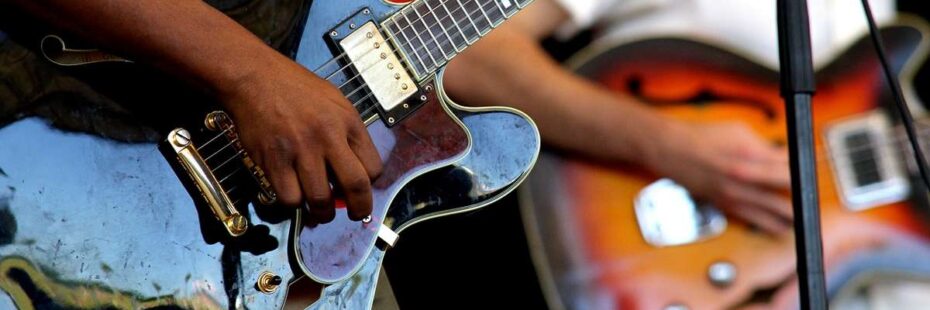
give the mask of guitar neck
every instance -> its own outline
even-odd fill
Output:
[[[382,27],[403,56],[411,71],[419,81],[441,69],[447,62],[523,8],[534,0],[418,0],[403,8],[383,22]]]

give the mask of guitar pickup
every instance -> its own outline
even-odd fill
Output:
[[[860,211],[907,199],[911,191],[910,182],[901,159],[895,152],[897,150],[890,121],[884,113],[874,112],[832,124],[827,129],[825,137],[831,166],[835,177],[837,189],[844,205],[850,210]]]
[[[190,134],[187,130],[178,128],[170,132],[167,138],[169,145],[176,155],[181,166],[187,173],[217,220],[221,222],[228,233],[234,237],[242,236],[246,231],[248,226],[248,220],[239,213],[218,180],[196,148]]]
[[[366,22],[339,42],[340,47],[344,50],[347,56],[384,111],[389,111],[402,104],[408,98],[417,93],[417,84],[404,68],[399,59],[373,22]]]

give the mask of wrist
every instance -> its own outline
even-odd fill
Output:
[[[264,47],[248,52],[238,53],[240,59],[246,59],[238,62],[235,57],[222,61],[222,65],[212,74],[208,74],[207,85],[216,95],[226,109],[233,109],[247,97],[254,93],[264,84],[274,80],[274,73],[279,73],[283,70],[281,57],[285,61],[291,61],[268,47]]]
[[[687,142],[688,133],[684,123],[678,120],[668,117],[658,115],[649,124],[644,126],[643,134],[640,135],[637,143],[640,157],[638,162],[642,164],[652,171],[660,172],[664,161],[668,159],[671,155],[676,154],[678,149],[684,146]]]

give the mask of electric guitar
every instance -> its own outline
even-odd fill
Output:
[[[404,229],[426,219],[464,212],[487,205],[513,190],[527,176],[541,145],[537,128],[525,114],[510,108],[466,108],[453,103],[444,93],[441,78],[445,63],[527,5],[532,0],[420,0],[412,2],[352,1],[315,1],[307,14],[297,49],[292,54],[296,61],[338,86],[357,109],[382,158],[384,173],[373,182],[373,215],[360,222],[349,221],[343,207],[331,223],[311,227],[301,224],[302,210],[294,213],[260,205],[274,203],[275,195],[263,173],[239,145],[234,122],[220,110],[168,132],[163,143],[125,143],[90,134],[62,131],[37,118],[24,118],[0,130],[0,274],[0,307],[143,308],[170,306],[185,308],[281,308],[291,282],[304,276],[327,286],[316,307],[370,307],[382,255]],[[91,50],[72,49],[58,37],[47,37],[42,49],[51,62],[69,65],[74,61],[115,66],[134,66],[130,61]]]
[[[545,154],[521,191],[522,211],[533,257],[544,289],[553,308],[591,309],[729,309],[769,301],[774,308],[791,309],[798,307],[793,236],[769,236],[727,216],[713,206],[691,198],[686,189],[676,183],[632,166],[612,166]],[[912,183],[906,137],[895,125],[893,103],[873,50],[866,37],[816,74],[818,85],[813,107],[821,215],[829,292],[835,297],[845,285],[864,273],[909,272],[912,278],[928,279],[927,258],[919,256],[930,248],[926,219],[926,191],[920,183]],[[777,73],[744,57],[709,44],[684,38],[662,38],[597,45],[572,60],[576,72],[614,91],[638,97],[668,116],[695,122],[741,121],[772,143],[786,144],[785,110],[779,92]],[[922,22],[889,27],[882,32],[895,67],[906,87],[927,53],[926,27]],[[907,264],[891,264],[891,260],[865,259],[879,256],[879,252],[909,259]],[[928,143],[926,121],[921,127],[921,141]],[[920,106],[911,95],[910,104]]]

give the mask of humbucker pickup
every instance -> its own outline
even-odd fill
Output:
[[[349,59],[361,76],[363,81],[371,91],[384,111],[389,111],[401,104],[408,98],[417,93],[417,84],[410,76],[398,58],[373,22],[367,22],[339,42]]]
[[[896,145],[892,139],[892,127],[886,115],[874,112],[831,125],[826,132],[826,138],[830,161],[840,195],[846,207],[852,210],[862,210],[907,199],[910,192],[910,184],[902,162],[899,157],[895,155]]]

